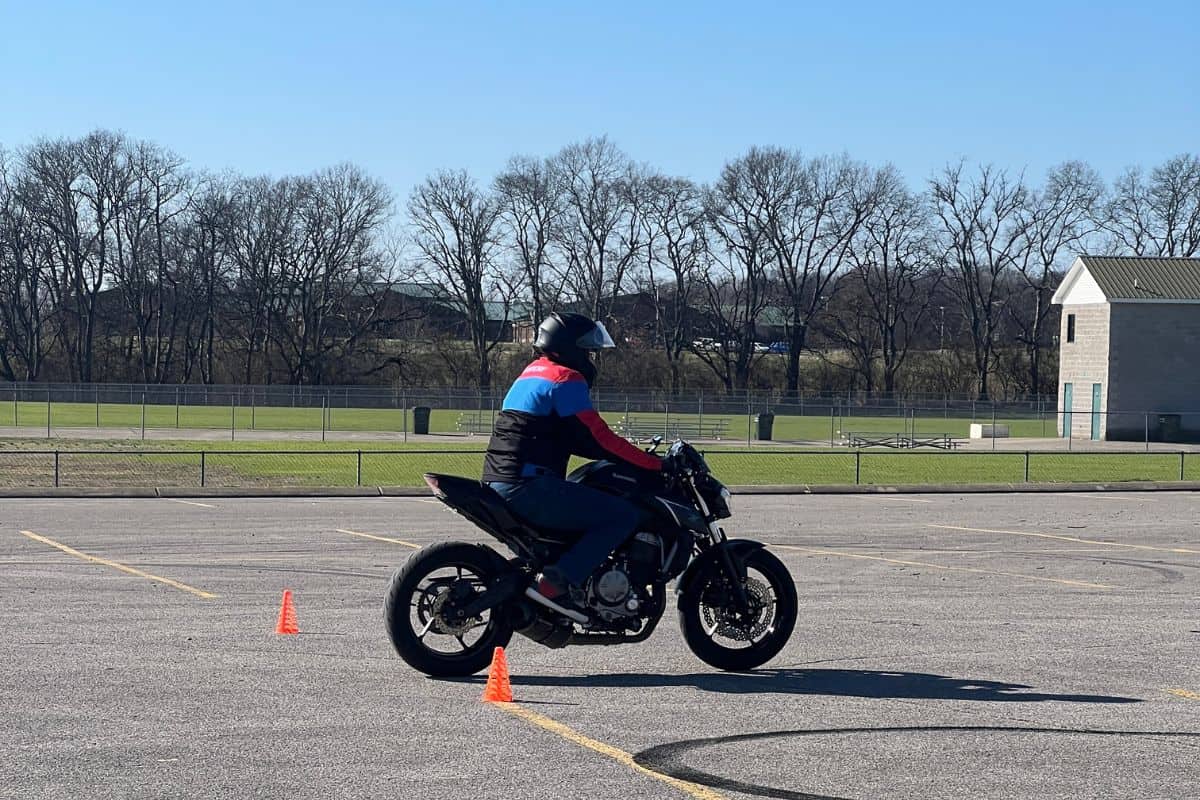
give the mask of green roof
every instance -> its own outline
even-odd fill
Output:
[[[1128,300],[1193,301],[1200,300],[1200,258],[1126,257],[1084,255],[1080,257],[1087,270],[1110,302],[1116,300]]]
[[[415,300],[430,301],[456,311],[460,309],[460,302],[453,294],[440,285],[433,283],[399,282],[392,283],[376,282],[375,288],[385,287],[396,293]],[[520,301],[512,301],[506,310],[504,302],[496,300],[484,300],[484,307],[488,320],[495,321],[507,320],[515,321],[531,313],[531,304]]]

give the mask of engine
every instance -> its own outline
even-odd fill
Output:
[[[588,585],[588,603],[604,619],[611,622],[623,618],[638,617],[646,601],[646,587],[654,582],[658,576],[663,562],[663,542],[657,534],[639,532],[621,549],[593,576]]]

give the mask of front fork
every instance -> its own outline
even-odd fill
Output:
[[[713,546],[718,547],[721,563],[731,582],[737,611],[742,614],[750,614],[750,605],[745,585],[746,573],[744,569],[740,569],[732,556],[729,548],[719,547],[727,538],[722,528],[717,524],[716,519],[696,486],[693,476],[689,472],[684,479],[698,508],[704,516],[708,526],[710,538]]]
[[[742,614],[748,614],[750,610],[749,600],[746,590],[746,575],[744,569],[739,569],[738,564],[734,561],[729,548],[720,548],[720,557],[725,570],[731,581],[737,611]]]

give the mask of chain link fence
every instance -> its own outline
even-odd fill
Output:
[[[208,432],[207,439],[226,431],[230,440],[271,433],[312,440],[365,433],[408,440],[411,435],[486,435],[503,404],[505,388],[483,393],[477,390],[358,387],[158,385],[144,384],[0,383],[0,429],[11,429],[15,435],[68,435],[90,429],[121,438],[191,438],[195,432]],[[781,442],[841,444],[854,431],[941,431],[966,437],[971,423],[998,420],[1015,427],[1014,436],[1053,436],[1057,421],[1054,398],[985,403],[965,397],[928,396],[876,397],[851,392],[788,396],[777,392],[668,392],[657,390],[611,390],[600,388],[593,391],[593,402],[610,424],[637,438],[683,434],[697,440],[753,443],[768,438]],[[769,433],[758,423],[766,415],[773,421]],[[428,410],[423,424],[414,409]]]
[[[0,451],[0,488],[109,488],[134,487],[182,488],[421,487],[424,472],[477,476],[482,471],[484,452],[465,450],[136,450],[29,450]],[[1200,480],[1200,453],[1182,451],[1153,453],[1033,451],[998,452],[824,451],[773,449],[740,450],[722,449],[706,453],[714,473],[729,485],[783,485],[998,484]]]
[[[1146,451],[1154,444],[1200,441],[1200,411],[1162,409],[1124,412],[1080,408],[1081,398],[1065,411],[1052,396],[1005,402],[984,402],[963,397],[874,397],[852,393],[788,396],[777,393],[736,393],[599,390],[592,392],[595,406],[617,432],[640,442],[656,436],[751,447],[765,441],[813,446],[860,445],[891,436],[893,445],[912,446],[914,437],[924,443],[939,438],[952,447],[975,440],[974,447],[1001,450],[1006,439],[1045,439],[1036,449],[1089,449],[1111,442],[1140,443]],[[503,404],[504,391],[357,387],[141,385],[133,384],[12,384],[0,384],[0,436],[109,438],[345,441],[377,439],[434,443],[429,437],[461,437],[464,442],[488,435]]]

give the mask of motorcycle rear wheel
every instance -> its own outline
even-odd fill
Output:
[[[465,596],[478,593],[496,571],[498,556],[479,546],[457,542],[444,542],[423,548],[408,559],[392,578],[385,597],[384,618],[389,637],[398,654],[412,667],[432,677],[460,677],[474,674],[489,666],[495,647],[507,646],[513,633],[511,625],[501,607],[467,620],[448,619],[441,611],[455,592]],[[436,641],[453,648],[447,640],[457,641],[460,646],[448,651],[433,646]]]
[[[713,667],[728,671],[747,671],[762,665],[780,652],[790,638],[797,618],[798,604],[795,584],[787,568],[776,556],[765,550],[756,550],[746,557],[747,578],[746,587],[753,606],[751,616],[739,617],[735,611],[727,576],[720,570],[714,570],[694,581],[681,596],[679,602],[680,624],[685,641],[696,656]],[[719,639],[730,641],[729,645],[722,643]]]

